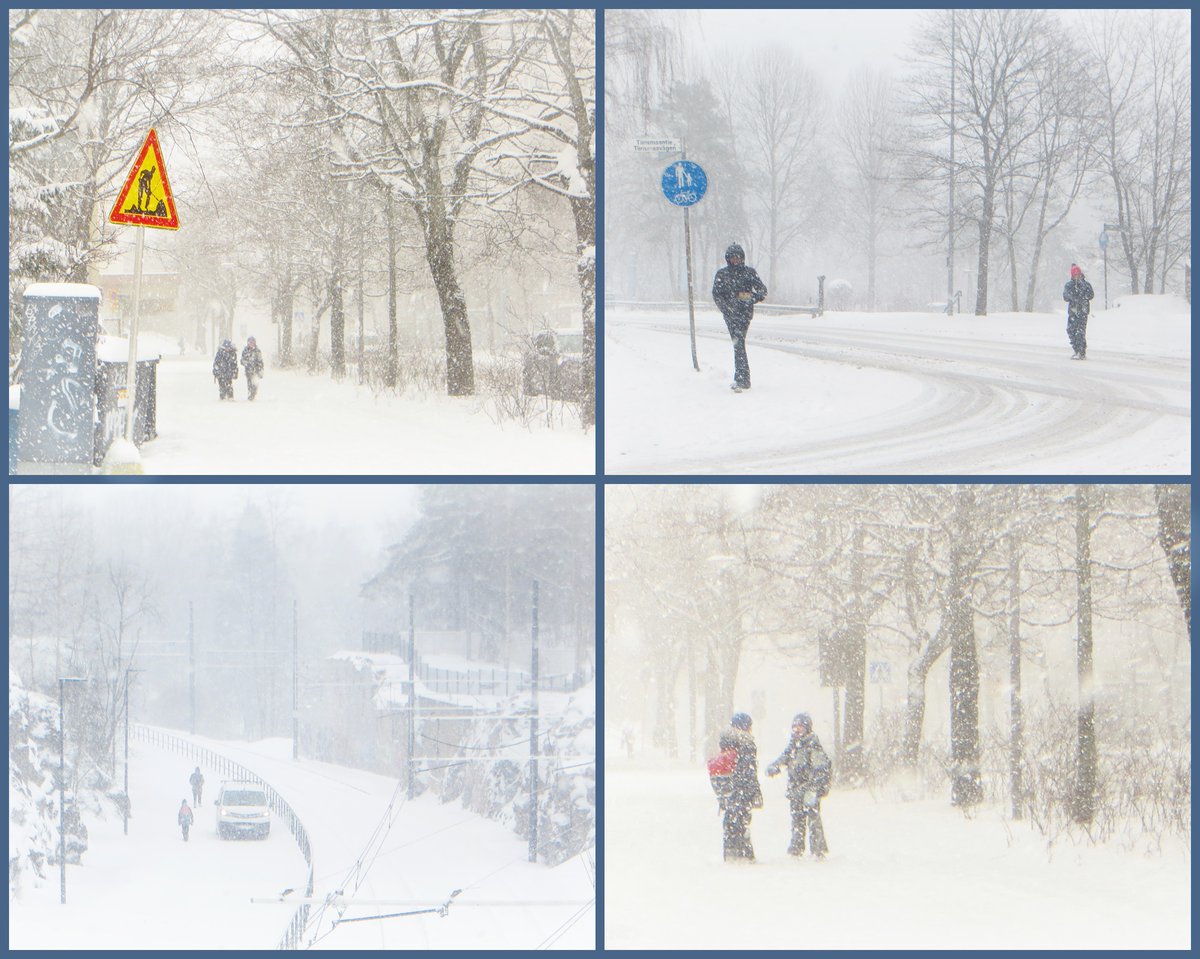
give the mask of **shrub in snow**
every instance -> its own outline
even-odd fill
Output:
[[[853,288],[851,283],[844,279],[837,278],[830,281],[826,287],[826,294],[829,308],[833,310],[845,310],[850,309],[853,303]]]
[[[595,845],[595,714],[586,710],[594,687],[590,686],[573,698],[564,712],[553,718],[544,715],[540,738],[538,837],[539,860],[554,866]],[[461,744],[466,754],[483,756],[504,748],[510,755],[492,762],[454,764],[432,779],[436,792],[443,802],[460,801],[462,806],[488,818],[511,825],[518,836],[529,837],[529,801],[528,720],[522,717],[477,725],[477,732]],[[519,706],[513,705],[505,711],[511,716],[519,716]],[[576,699],[586,705],[577,708]]]
[[[58,707],[56,700],[21,687],[10,673],[10,748],[9,832],[10,896],[15,894],[25,880],[38,884],[47,876],[47,867],[58,864],[59,837],[58,826],[59,813],[57,783],[59,748]],[[65,816],[66,858],[69,863],[78,863],[87,847],[87,831],[80,818],[73,791],[67,790]],[[74,767],[68,754],[66,766],[68,784],[73,780]]]

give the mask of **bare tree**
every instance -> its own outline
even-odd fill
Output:
[[[212,16],[196,10],[12,10],[9,12],[10,291],[26,280],[94,281],[100,266],[116,254],[112,242],[118,229],[106,223],[107,208],[149,128],[156,125],[163,139],[185,131],[183,120],[199,124],[202,113],[219,105],[226,92],[227,64]],[[19,318],[11,307],[17,298],[10,295],[10,351],[20,347]],[[176,142],[181,149],[191,149],[191,140],[181,136]]]
[[[892,84],[888,77],[868,68],[860,68],[851,78],[841,101],[838,122],[839,139],[850,161],[849,208],[854,214],[858,234],[864,244],[867,263],[867,309],[873,311],[876,307],[878,243],[889,217],[890,202],[897,188],[896,177],[897,154],[894,145],[900,135]]]
[[[1190,54],[1186,19],[1173,12],[1107,11],[1084,30],[1094,67],[1093,81],[1099,97],[1103,133],[1099,147],[1105,172],[1111,183],[1120,230],[1121,250],[1133,292],[1152,293],[1157,269],[1164,279],[1169,262],[1177,262],[1190,247],[1190,161],[1191,157]]]
[[[741,158],[762,186],[750,198],[751,208],[756,212],[766,254],[768,283],[776,276],[784,254],[808,228],[808,214],[815,201],[808,173],[814,159],[813,152],[823,115],[821,95],[817,79],[794,53],[778,47],[769,47],[756,54],[744,69],[742,95],[734,106],[730,119],[739,139],[744,139],[748,145]]]
[[[1003,198],[1004,174],[1026,150],[1037,131],[1035,106],[1047,51],[1056,43],[1057,23],[1047,10],[969,10],[937,12],[930,17],[919,40],[919,50],[928,67],[914,81],[914,102],[919,113],[918,174],[932,183],[950,173],[945,147],[950,133],[950,115],[953,110],[958,149],[953,173],[965,196],[961,214],[976,225],[977,273],[976,315],[987,315],[992,246],[998,207]],[[951,72],[957,81],[953,103],[950,97]]]

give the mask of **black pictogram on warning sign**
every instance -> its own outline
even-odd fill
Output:
[[[166,229],[179,229],[179,221],[156,132],[151,129],[109,216],[109,221],[116,224],[154,227]]]

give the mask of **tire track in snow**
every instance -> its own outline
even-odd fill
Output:
[[[714,457],[684,457],[661,464],[664,472],[899,473],[1021,472],[1024,465],[1077,452],[1095,454],[1097,448],[1133,437],[1166,417],[1190,419],[1190,364],[1177,358],[1125,355],[1088,360],[1089,367],[1071,363],[1069,379],[1064,376],[1065,359],[1040,345],[987,343],[986,354],[969,340],[940,335],[799,329],[790,337],[768,323],[754,346],[815,361],[870,368],[910,376],[921,384],[917,398],[864,426],[843,422],[836,424],[837,436],[818,425],[804,438],[743,451],[723,450]],[[680,327],[660,321],[631,321],[627,325],[678,336]],[[724,342],[728,338],[721,331],[697,331],[700,339]]]

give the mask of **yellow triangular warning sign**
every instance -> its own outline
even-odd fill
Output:
[[[169,229],[179,229],[179,221],[155,129],[151,129],[109,216],[110,223]]]

